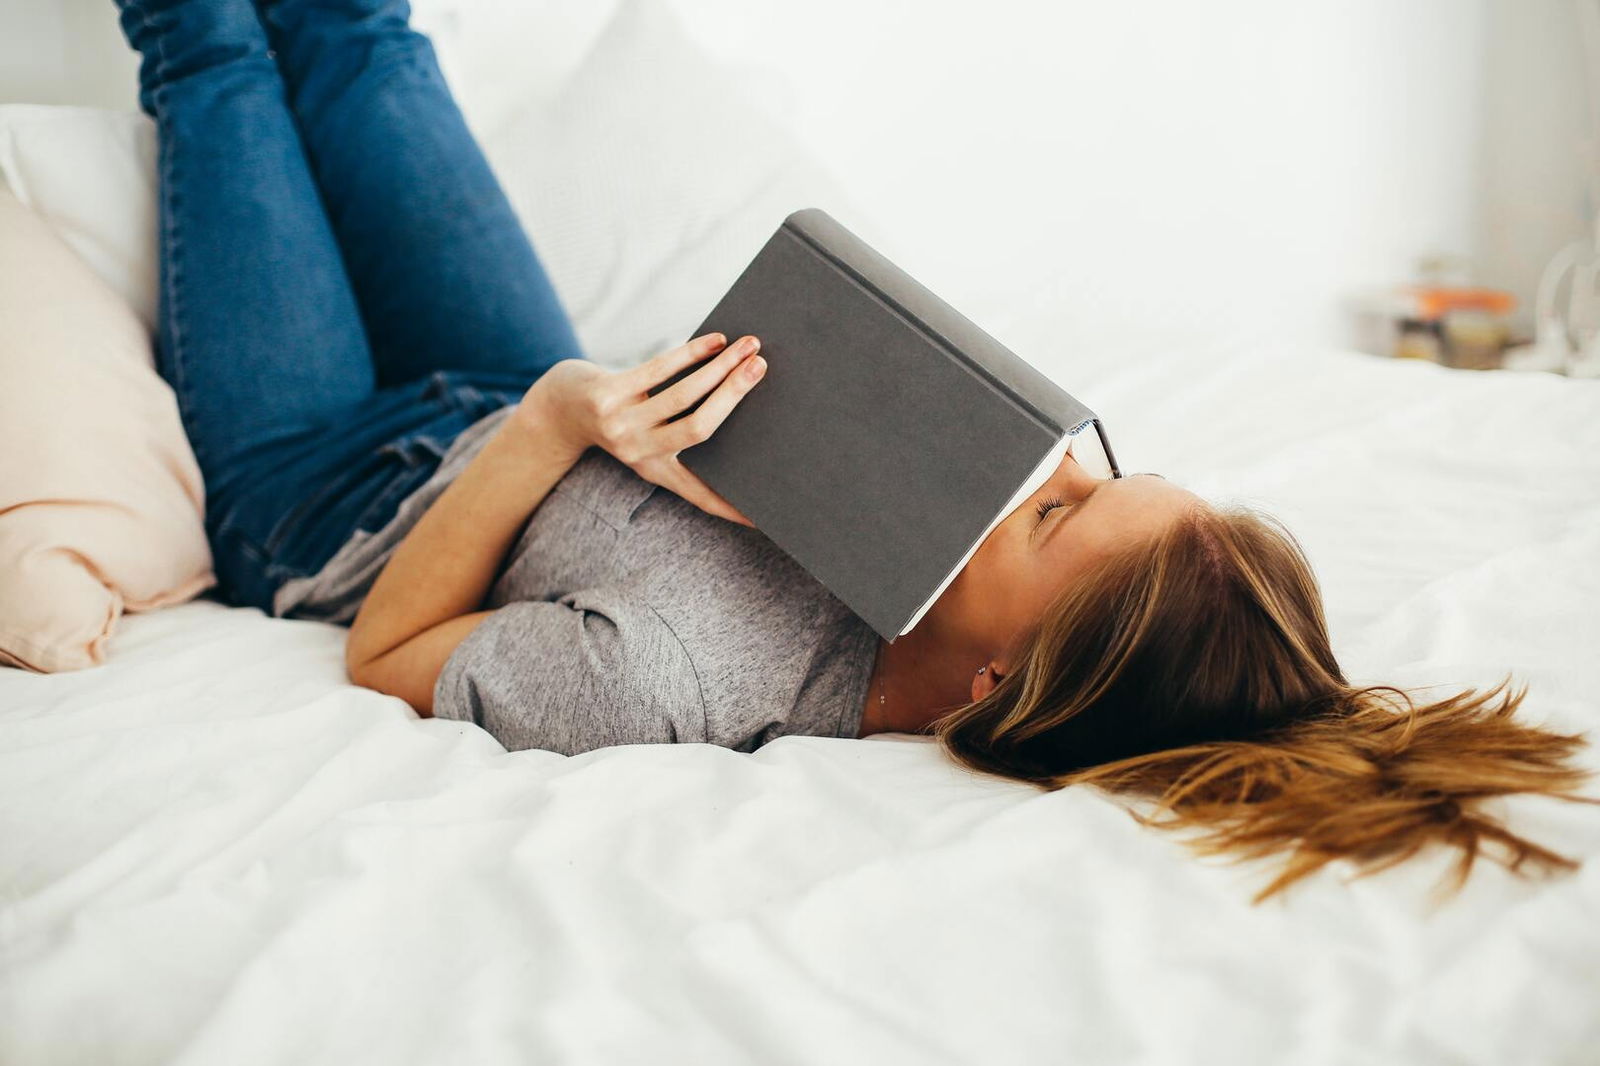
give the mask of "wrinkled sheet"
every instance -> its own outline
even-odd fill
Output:
[[[341,629],[199,602],[126,619],[104,668],[55,677],[0,671],[0,1063],[29,1063],[803,1063],[1576,1063],[1600,1060],[1600,807],[1521,797],[1501,805],[1514,827],[1590,863],[1574,876],[1530,882],[1483,864],[1460,896],[1435,908],[1428,893],[1448,860],[1442,852],[1361,881],[1334,867],[1277,902],[1249,905],[1269,867],[1195,859],[1175,837],[1137,826],[1122,801],[1083,788],[1051,793],[958,770],[920,738],[784,738],[748,756],[702,745],[615,748],[573,757],[503,750],[475,726],[416,718],[403,703],[344,683]],[[1416,685],[1490,683],[1509,670],[1530,686],[1526,714],[1570,730],[1600,726],[1600,385],[1532,375],[1462,373],[1344,353],[1246,348],[1136,361],[1064,359],[1048,369],[1104,415],[1126,470],[1158,470],[1216,499],[1246,501],[1281,515],[1303,540],[1324,584],[1337,649],[1352,677]],[[1019,350],[1048,351],[1043,323],[1006,334]]]

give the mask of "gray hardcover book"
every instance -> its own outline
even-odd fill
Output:
[[[709,439],[680,453],[681,462],[750,518],[760,530],[887,640],[910,631],[997,523],[1040,486],[1078,439],[1094,448],[1073,448],[1075,458],[1121,476],[1095,414],[818,208],[789,215],[694,333],[722,332],[730,342],[747,333],[759,337],[768,372]]]

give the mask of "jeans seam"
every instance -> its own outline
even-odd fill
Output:
[[[171,87],[167,80],[172,64],[166,48],[169,25],[141,7],[135,10],[143,33],[152,36],[156,58],[153,73],[156,84],[152,92],[158,136],[160,228],[165,248],[166,269],[159,288],[166,307],[164,318],[168,325],[170,348],[167,360],[171,386],[188,442],[204,478],[210,456],[203,442],[189,433],[187,427],[193,423],[194,408],[186,370],[187,355],[183,322],[182,282],[184,274],[182,236],[176,224],[181,197],[177,187],[182,173],[174,154],[176,135],[167,101]],[[218,539],[231,534],[241,548],[265,568],[273,565],[269,552],[242,528],[225,522],[218,530]]]
[[[171,349],[169,362],[173,378],[172,384],[184,426],[191,424],[193,411],[184,366],[185,357],[182,326],[182,306],[180,298],[182,269],[182,243],[175,224],[178,193],[176,187],[179,170],[172,153],[174,137],[169,108],[165,104],[169,88],[166,78],[171,63],[165,49],[166,29],[151,13],[139,7],[138,12],[142,30],[153,35],[157,61],[154,73],[157,83],[152,96],[158,118],[158,135],[160,139],[161,175],[158,183],[162,194],[162,234],[166,243],[169,268],[161,288],[168,307],[166,319],[170,326]],[[203,472],[206,467],[201,443],[190,440],[197,462]]]
[[[220,542],[225,536],[231,536],[236,539],[242,551],[264,570],[272,565],[272,561],[250,537],[246,536],[241,528],[230,524],[226,524],[218,529],[217,538]]]

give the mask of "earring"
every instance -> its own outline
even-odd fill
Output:
[[[987,669],[986,665],[985,667],[981,667],[977,670],[977,674],[982,675]]]

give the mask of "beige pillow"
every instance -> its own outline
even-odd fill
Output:
[[[152,368],[149,334],[131,308],[87,267],[47,225],[0,186],[0,663],[47,672],[85,667],[102,661],[106,641],[122,611],[152,608],[189,599],[215,583],[203,523],[204,496],[200,473],[182,428],[172,391]]]

